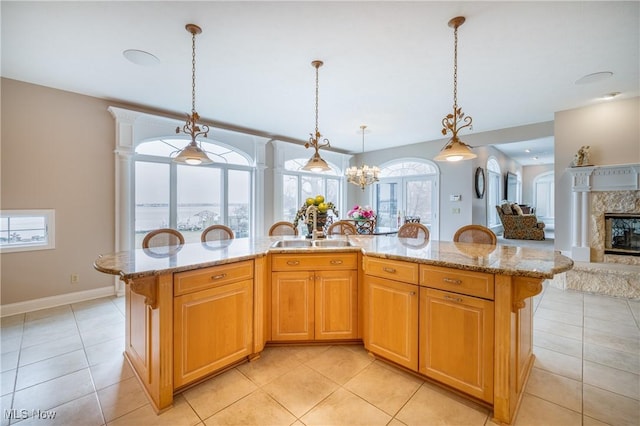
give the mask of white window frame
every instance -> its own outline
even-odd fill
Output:
[[[44,218],[45,233],[46,237],[44,241],[36,241],[14,245],[4,244],[0,243],[0,253],[22,252],[31,251],[55,249],[55,209],[31,209],[29,210],[4,210],[0,211],[0,217],[4,218],[31,217],[40,217]]]

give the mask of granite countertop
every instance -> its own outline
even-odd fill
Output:
[[[304,239],[300,237],[284,237],[242,238],[204,243],[190,243],[178,248],[138,249],[131,251],[100,255],[94,263],[95,270],[109,274],[119,275],[124,279],[132,279],[146,276],[185,271],[256,258],[272,253],[305,253],[362,251],[367,256],[407,261],[466,270],[536,278],[551,278],[556,274],[570,270],[573,266],[573,260],[554,251],[503,245],[492,246],[483,244],[461,243],[446,241],[430,241],[426,244],[418,244],[412,239],[383,236],[362,236],[336,236],[329,239],[350,241],[354,246],[334,248],[311,247],[291,248],[275,248],[271,245],[279,240]]]

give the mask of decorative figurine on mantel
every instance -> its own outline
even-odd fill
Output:
[[[589,152],[590,146],[582,146],[574,156],[574,159],[570,167],[576,167],[591,166],[590,160],[590,156]]]

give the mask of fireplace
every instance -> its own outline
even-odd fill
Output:
[[[640,214],[630,213],[631,214],[617,213],[605,213],[604,217],[605,219],[605,253],[610,254],[640,256]]]

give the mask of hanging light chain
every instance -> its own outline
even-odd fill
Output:
[[[195,94],[196,92],[195,85],[196,73],[195,75],[196,65],[196,49],[195,44],[196,32],[192,30],[192,87],[192,114],[196,113],[195,112]]]
[[[453,77],[454,95],[454,110],[457,109],[457,72],[458,64],[457,66],[458,48],[458,29],[459,25],[456,25],[454,31],[454,73]]]
[[[319,64],[315,65],[316,70],[316,74],[315,95],[315,136],[313,137],[317,138],[320,136],[319,131],[318,120],[319,100]]]

